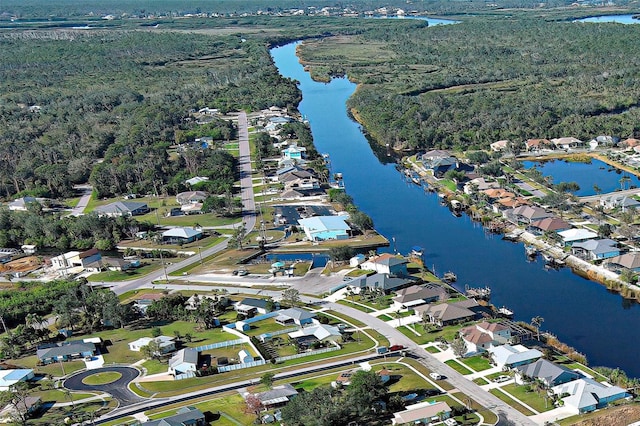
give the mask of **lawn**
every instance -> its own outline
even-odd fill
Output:
[[[437,346],[429,346],[423,349],[427,350],[426,351],[433,354],[441,352],[440,349],[439,350]]]
[[[471,374],[472,372],[467,368],[456,360],[449,360],[444,363],[446,364],[458,372],[463,375]]]
[[[99,372],[101,373],[96,373],[86,377],[81,382],[86,385],[105,385],[116,381],[122,377],[122,374],[118,372]]]
[[[410,326],[417,331],[420,335],[419,337],[405,326],[400,327],[397,329],[418,344],[426,344],[435,341],[439,338],[443,338],[448,341],[453,341],[462,326],[458,325],[454,326],[447,326],[438,331],[425,331],[421,323],[417,323]]]
[[[361,294],[352,296],[350,296],[347,298],[368,306],[374,310],[380,310],[388,308],[392,302],[392,295],[376,296],[371,295],[367,294]],[[359,270],[362,274],[367,272],[365,271]],[[350,272],[347,276],[353,276]]]
[[[220,419],[213,422],[216,426],[221,425],[251,425],[255,419],[255,415],[245,413],[244,410],[245,405],[244,400],[240,394],[234,394],[189,405],[195,407],[205,413],[210,412],[214,414],[218,413],[223,414]],[[175,412],[180,405],[176,405],[174,409],[170,410],[162,409],[162,411],[154,410],[144,413],[151,419],[158,419],[175,414]],[[226,418],[224,415],[230,417],[231,419]]]
[[[528,409],[523,406],[519,403],[515,401],[510,397],[498,389],[492,389],[488,391],[497,397],[526,416],[530,416],[535,414]]]
[[[141,267],[124,271],[105,271],[87,276],[87,280],[91,282],[104,282],[125,281],[139,278],[161,268],[161,263],[159,259],[148,259],[143,262]],[[182,259],[176,259],[172,261],[181,260]],[[170,259],[166,259],[166,261],[171,261]]]
[[[35,354],[31,356],[25,357],[19,359],[6,361],[8,364],[15,365],[25,368],[34,369],[36,374],[50,375],[56,377],[60,377],[80,370],[85,368],[85,364],[82,360],[64,362],[62,363],[56,363],[39,366],[37,364],[39,360]]]
[[[357,303],[354,303],[349,300],[343,299],[344,300],[339,300],[337,303],[354,308],[358,310],[363,312],[368,313],[374,312],[374,309],[371,308],[366,306],[361,305]]]
[[[146,360],[142,365],[143,368],[146,369],[146,374],[151,375],[161,373],[166,373],[168,368],[168,363],[157,360]]]
[[[277,323],[274,318],[271,318],[260,321],[251,324],[251,329],[243,333],[250,336],[256,336],[261,334],[274,332],[289,329],[295,328],[296,326],[292,324],[292,325],[283,326]]]
[[[547,411],[555,408],[553,404],[549,398],[545,398],[547,392],[542,390],[540,394],[530,389],[530,387],[516,384],[510,384],[502,387],[502,390],[507,392],[518,400],[539,412]]]
[[[29,425],[61,425],[65,424],[64,419],[74,414],[77,416],[86,416],[87,420],[91,418],[92,412],[96,418],[116,408],[117,402],[113,400],[105,402],[99,401],[80,404],[76,406],[54,407],[49,408],[42,414],[40,418],[29,419]]]
[[[486,378],[479,377],[475,379],[474,378],[473,382],[480,386],[489,384],[490,382],[485,379]]]
[[[95,396],[95,394],[72,392],[68,395],[63,391],[59,389],[49,389],[47,390],[38,390],[31,393],[32,396],[39,396],[43,402],[57,402],[62,403],[69,402],[71,397],[71,400],[76,401],[87,398]]]
[[[333,316],[338,318],[342,320],[347,324],[351,324],[357,327],[366,327],[367,325],[358,320],[352,318],[337,312],[330,310],[326,310],[328,311],[323,311],[324,314],[328,316]]]
[[[465,365],[469,367],[476,372],[480,372],[488,369],[492,367],[488,359],[482,356],[478,355],[468,358],[464,358],[461,360]]]

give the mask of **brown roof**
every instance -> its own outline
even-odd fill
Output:
[[[483,322],[478,323],[476,327],[485,330],[492,332],[507,330],[510,328],[498,323],[490,323],[486,321],[481,321]]]
[[[83,259],[94,255],[99,253],[98,249],[96,248],[92,248],[92,249],[85,251],[79,254],[79,258]]]
[[[496,201],[497,203],[501,204],[501,205],[509,208],[513,208],[524,205],[529,205],[528,201],[524,199],[519,197],[517,198],[512,198],[508,197],[510,198],[502,198]]]
[[[528,148],[537,147],[541,145],[551,145],[551,142],[547,139],[530,139],[526,141],[526,145]]]
[[[640,140],[633,138],[629,138],[621,142],[621,144],[626,146],[629,147],[634,147],[638,145],[640,145]]]
[[[502,188],[490,188],[483,191],[488,197],[493,198],[515,197],[515,194],[506,190]]]
[[[619,265],[628,269],[635,269],[640,268],[640,252],[630,252],[622,255],[613,257],[608,260],[608,262]]]
[[[554,217],[545,218],[534,222],[530,226],[538,228],[544,231],[553,231],[572,228],[571,225],[567,222],[560,218]]]
[[[471,327],[466,327],[460,330],[460,333],[465,340],[475,344],[489,343],[493,340],[488,333],[483,332],[474,326],[469,326]]]

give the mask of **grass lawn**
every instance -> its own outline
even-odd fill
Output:
[[[349,324],[351,324],[357,327],[366,327],[367,325],[358,320],[352,318],[337,312],[330,310],[326,310],[328,311],[323,311],[324,314],[329,316],[333,316],[338,318]]]
[[[422,389],[430,389],[434,387],[430,383],[426,381],[412,370],[406,366],[392,363],[385,363],[375,367],[374,370],[378,371],[385,368],[391,372],[391,377],[389,389],[389,392],[417,392]]]
[[[436,346],[429,346],[423,349],[427,350],[426,351],[433,354],[441,352]]]
[[[564,363],[563,366],[572,370],[575,369],[579,370],[593,377],[598,381],[609,381],[606,377],[586,366],[582,364],[576,362]]]
[[[240,394],[234,394],[194,404],[189,404],[201,410],[203,413],[210,412],[214,414],[222,413],[234,420],[229,420],[223,414],[220,419],[213,422],[216,426],[221,425],[232,425],[234,426],[238,424],[247,425],[253,424],[256,416],[251,414],[245,414],[244,409],[245,405],[244,400]],[[158,419],[176,414],[175,413],[180,405],[176,405],[171,411],[164,408],[160,410],[154,410],[144,413],[151,419]]]
[[[146,360],[141,366],[147,370],[147,375],[151,375],[161,373],[167,373],[168,363],[157,360]]]
[[[273,332],[288,329],[295,328],[295,325],[291,325],[283,326],[275,322],[275,318],[270,318],[268,319],[251,324],[251,329],[243,333],[252,336],[256,336],[261,334]]]
[[[101,372],[85,377],[81,382],[86,385],[105,385],[116,381],[122,377],[122,374],[118,372]]]
[[[477,378],[473,380],[473,382],[481,386],[484,385],[491,383],[484,378],[480,377]]]
[[[371,337],[377,341],[380,346],[389,346],[389,340],[383,335],[377,331],[375,330],[366,330],[366,333],[370,335]]]
[[[126,303],[134,301],[137,297],[143,294],[163,294],[166,290],[146,289],[140,290],[131,290],[124,293],[119,296],[120,303]]]
[[[471,374],[472,372],[467,368],[456,360],[449,360],[444,363],[446,364],[458,372],[463,375]]]
[[[545,401],[546,392],[542,390],[540,394],[534,391],[528,391],[529,387],[515,384],[510,384],[502,387],[502,390],[507,392],[514,397],[539,412],[542,412],[550,410],[554,408],[553,403],[546,397],[547,401]]]
[[[182,244],[162,244],[149,240],[138,239],[136,240],[125,240],[118,243],[118,247],[126,249],[126,248],[151,250],[161,249],[166,250],[182,251],[180,252],[189,251],[197,255],[199,250],[211,247],[225,240],[225,237],[212,235],[190,243]],[[165,259],[166,262],[171,259]]]
[[[47,390],[41,390],[35,391],[30,394],[33,396],[39,396],[43,402],[62,402],[60,403],[69,402],[70,400],[76,401],[87,398],[95,396],[95,394],[74,392],[70,392],[69,396],[59,389],[49,389]]]
[[[25,357],[14,360],[7,360],[6,362],[12,365],[16,365],[25,368],[33,369],[36,374],[50,375],[56,377],[60,377],[80,370],[85,368],[85,364],[82,360],[64,362],[38,366],[37,364],[39,360],[35,354],[31,356]]]
[[[354,308],[358,310],[367,313],[375,312],[373,311],[375,310],[369,307],[358,304],[345,299],[341,300],[340,299],[337,303]]]
[[[52,407],[43,412],[40,418],[29,419],[29,425],[61,425],[65,424],[64,419],[72,415],[72,411],[74,411],[76,415],[85,415],[89,416],[94,412],[96,418],[116,408],[118,402],[111,400],[106,402],[98,401],[76,405],[75,408],[71,406],[59,407]]]
[[[497,397],[526,416],[530,416],[535,414],[528,409],[523,406],[519,403],[515,401],[510,397],[498,389],[492,389],[488,391]]]
[[[465,365],[469,367],[476,372],[480,372],[488,369],[492,367],[487,358],[478,355],[468,358],[464,358],[461,360]]]
[[[425,331],[421,323],[417,323],[410,326],[417,331],[420,335],[419,337],[405,326],[400,327],[397,329],[418,344],[424,344],[432,342],[439,338],[443,338],[449,341],[453,341],[462,326],[458,325],[454,326],[447,326],[438,331]]]
[[[87,280],[91,282],[105,282],[124,281],[139,278],[152,272],[158,269],[162,266],[159,259],[146,259],[141,267],[124,271],[105,271],[87,276]]]
[[[369,293],[364,295],[360,294],[349,298],[344,300],[349,300],[351,299],[355,301],[368,306],[374,310],[378,310],[387,309],[391,305],[392,301],[392,295],[387,295],[376,297],[369,297]],[[367,271],[358,270],[362,273]],[[349,273],[348,276],[354,276]]]

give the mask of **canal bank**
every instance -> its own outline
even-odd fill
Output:
[[[587,355],[590,364],[622,368],[632,376],[640,376],[640,369],[633,351],[625,351],[626,343],[640,338],[640,330],[635,326],[640,320],[640,310],[636,303],[627,301],[598,284],[579,277],[566,268],[555,270],[546,269],[540,257],[528,262],[522,245],[505,242],[498,236],[485,232],[482,226],[465,215],[454,217],[449,210],[439,205],[437,194],[429,192],[407,180],[387,158],[377,158],[358,124],[348,117],[346,105],[356,86],[343,77],[326,84],[312,81],[295,56],[296,43],[271,49],[276,66],[283,75],[298,81],[303,97],[298,109],[309,120],[317,150],[331,154],[332,172],[344,172],[345,187],[359,208],[373,219],[376,229],[388,239],[394,239],[397,251],[406,254],[414,244],[425,248],[425,265],[440,275],[446,271],[455,271],[458,277],[456,288],[463,291],[465,286],[480,287],[487,285],[492,288],[492,303],[497,306],[507,306],[515,312],[516,319],[528,322],[537,315],[545,318],[543,329],[551,331],[561,340]]]

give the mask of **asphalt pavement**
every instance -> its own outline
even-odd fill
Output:
[[[81,372],[70,377],[63,382],[63,387],[70,390],[103,393],[108,393],[119,402],[120,407],[131,405],[143,401],[143,399],[132,392],[128,387],[129,383],[139,376],[140,371],[132,367],[116,366],[90,370]],[[121,377],[116,381],[103,385],[88,385],[82,382],[86,377],[105,372],[116,372],[121,374]]]

